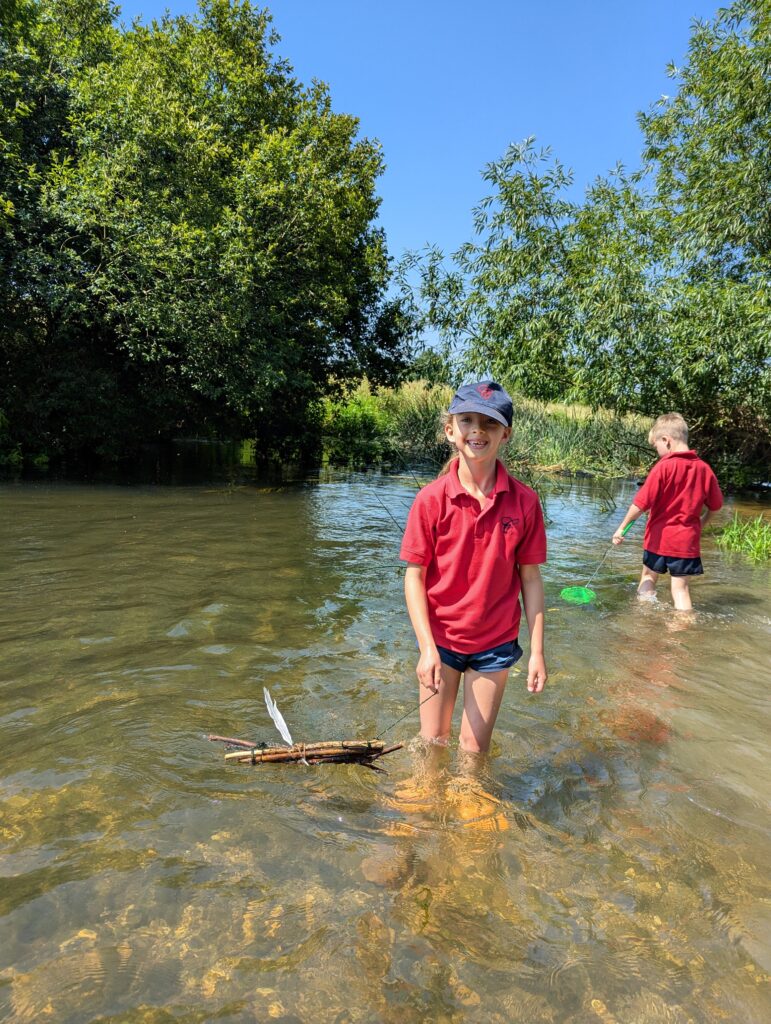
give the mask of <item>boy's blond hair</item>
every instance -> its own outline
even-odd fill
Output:
[[[675,413],[668,413],[658,417],[654,423],[649,433],[648,439],[650,444],[654,444],[655,440],[663,435],[667,435],[678,441],[688,444],[688,427],[682,415]]]

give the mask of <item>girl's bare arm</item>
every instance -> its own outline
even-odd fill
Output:
[[[416,637],[420,651],[420,656],[416,670],[421,685],[434,691],[438,689],[441,679],[441,660],[430,628],[425,583],[426,567],[415,563],[409,563],[405,572],[405,596],[408,612]]]
[[[520,565],[519,569],[524,607],[530,635],[530,653],[528,666],[527,687],[528,691],[538,693],[542,691],[548,677],[544,656],[544,637],[545,605],[544,590],[539,565]]]

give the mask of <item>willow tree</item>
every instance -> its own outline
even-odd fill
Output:
[[[476,237],[447,259],[435,250],[416,262],[420,277],[417,300],[425,324],[438,332],[455,356],[458,374],[494,373],[527,396],[561,398],[652,414],[675,407],[697,424],[705,445],[724,459],[761,465],[768,455],[771,342],[771,315],[769,241],[771,234],[771,7],[769,0],[739,0],[708,23],[695,23],[685,67],[669,69],[677,90],[639,118],[645,139],[644,166],[633,174],[620,167],[593,182],[580,202],[572,196],[572,175],[545,150],[536,152],[532,140],[511,148],[483,174],[491,190],[475,211]]]
[[[673,268],[664,296],[668,313],[666,341],[672,346],[674,371],[684,403],[724,460],[769,466],[771,424],[771,0],[737,0],[710,21],[695,23],[685,66],[668,68],[677,91],[639,119],[646,139],[645,157],[654,180],[653,196],[672,240]]]

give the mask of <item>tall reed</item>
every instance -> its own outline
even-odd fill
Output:
[[[447,409],[453,393],[451,388],[441,385],[428,385],[420,381],[408,382],[395,389],[384,389],[374,392],[365,380],[341,400],[325,402],[322,434],[325,452],[330,462],[359,465],[375,462],[431,468],[440,466],[450,453],[439,427],[441,410]],[[545,404],[515,397],[514,423],[504,457],[512,469],[527,479],[529,472],[585,472],[602,476],[624,476],[645,471],[655,457],[647,442],[648,421],[640,417],[622,417],[576,405]]]
[[[735,512],[731,522],[721,529],[716,536],[716,543],[728,550],[740,552],[756,565],[771,559],[771,520],[761,513],[757,517],[747,518],[742,518]]]

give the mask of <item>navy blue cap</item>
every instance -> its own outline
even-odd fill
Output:
[[[473,412],[489,416],[507,427],[511,427],[513,416],[513,404],[511,398],[501,385],[493,381],[482,381],[460,387],[453,398],[448,410],[450,415]]]

